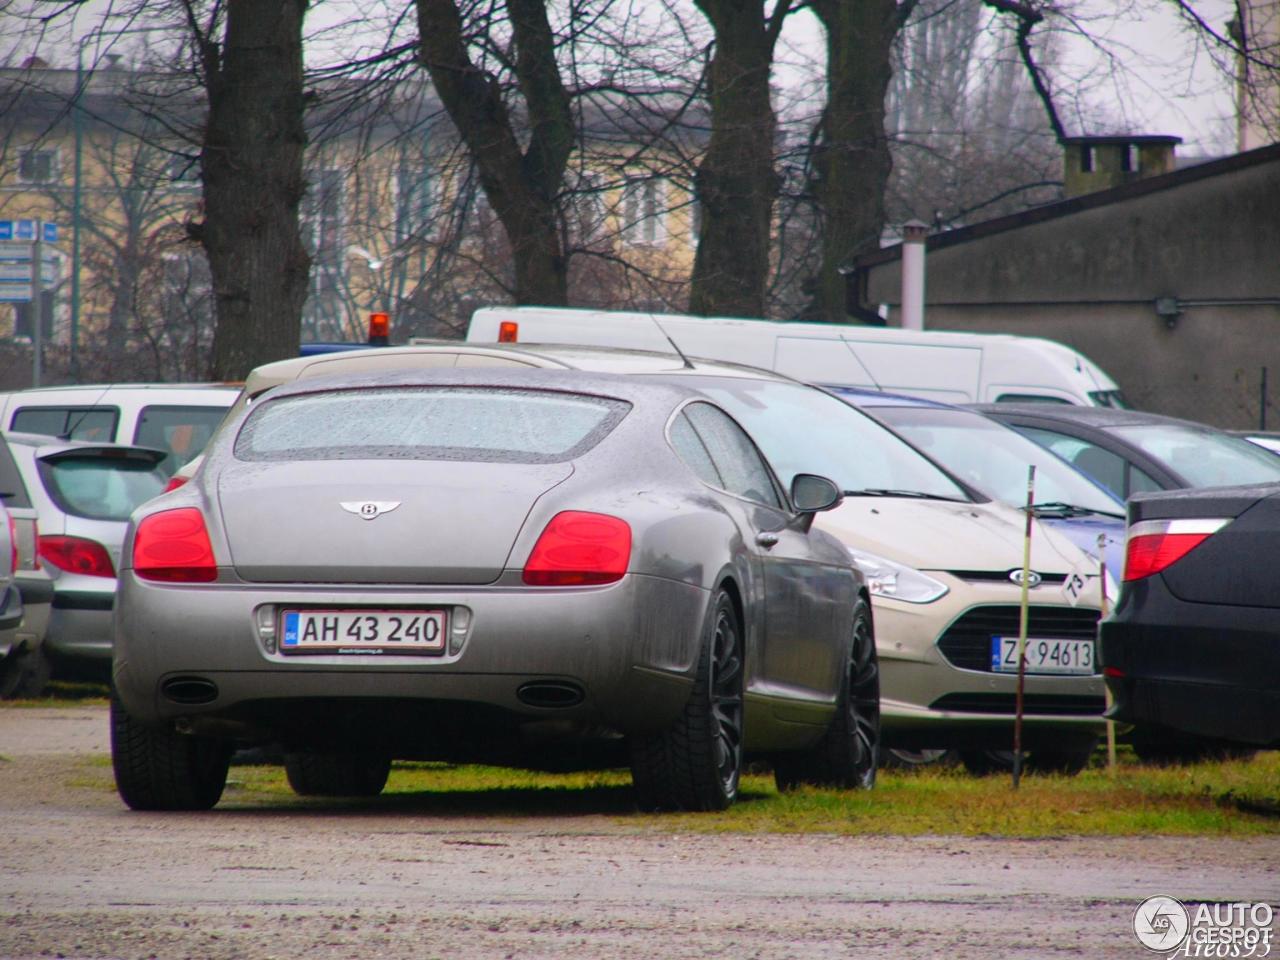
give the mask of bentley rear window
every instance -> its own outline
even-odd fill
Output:
[[[235,457],[244,460],[392,459],[432,459],[537,463],[565,461],[585,453],[611,431],[631,407],[629,403],[613,399],[554,391],[463,387],[398,387],[336,391],[268,399],[250,414],[235,443]]]

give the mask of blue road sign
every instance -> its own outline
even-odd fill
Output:
[[[0,242],[11,241],[25,241],[30,242],[36,239],[37,224],[40,224],[40,238],[42,242],[52,244],[57,242],[59,231],[56,223],[27,219],[17,220],[0,220]]]

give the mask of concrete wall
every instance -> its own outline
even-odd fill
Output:
[[[1117,380],[1135,406],[1230,427],[1255,427],[1259,423],[1261,370],[1265,367],[1271,382],[1267,426],[1280,427],[1280,156],[1273,159],[1162,189],[1138,191],[1122,187],[1113,202],[1079,205],[1067,214],[988,233],[973,228],[964,242],[948,244],[947,234],[927,254],[926,327],[1045,336],[1082,350]],[[890,324],[895,324],[900,298],[900,264],[897,259],[867,268],[864,305],[891,304]],[[1176,298],[1182,311],[1171,323],[1156,313],[1156,298]]]

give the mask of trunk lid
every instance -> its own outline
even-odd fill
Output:
[[[407,460],[330,460],[275,463],[237,463],[224,469],[217,478],[217,499],[234,567],[243,579],[260,582],[390,583],[478,585],[494,582],[505,568],[511,549],[535,501],[574,472],[571,463],[535,464]]]

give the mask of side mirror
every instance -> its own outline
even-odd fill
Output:
[[[802,473],[794,476],[791,485],[791,501],[797,513],[808,514],[829,510],[839,505],[843,499],[842,491],[834,482],[823,476]]]

